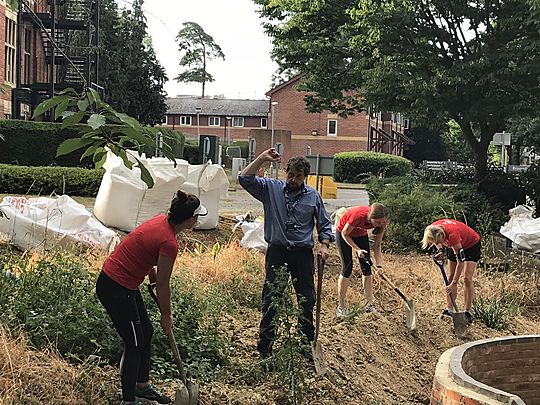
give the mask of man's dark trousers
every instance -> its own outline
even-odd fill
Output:
[[[272,344],[276,334],[275,327],[271,324],[276,313],[275,309],[271,307],[272,297],[272,288],[269,286],[274,282],[276,274],[276,270],[283,266],[287,266],[288,271],[292,278],[297,298],[302,306],[302,314],[298,321],[300,329],[310,342],[314,340],[313,310],[315,299],[314,276],[314,262],[313,249],[309,248],[298,248],[288,249],[282,246],[278,246],[270,244],[267,249],[265,266],[266,272],[266,276],[262,294],[262,317],[259,329],[259,338],[257,348],[262,355],[270,354],[272,350]],[[274,294],[283,294],[285,291],[274,291]],[[286,285],[282,286],[283,290]]]

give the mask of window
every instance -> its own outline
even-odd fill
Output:
[[[210,116],[209,119],[209,126],[220,126],[220,117],[214,116]]]
[[[337,136],[337,120],[336,120],[330,119],[332,120],[328,120],[328,125],[327,132],[328,136]]]
[[[403,121],[404,121],[403,125],[404,129],[409,129],[409,120],[408,118],[404,118]]]
[[[261,118],[261,128],[267,128],[267,118]]]
[[[31,47],[32,31],[26,28],[25,32],[25,36],[24,59],[24,78],[23,83],[31,83],[31,79],[30,75],[31,69]]]
[[[16,22],[6,16],[5,21],[5,72],[4,81],[11,83],[15,83],[15,70],[16,68],[15,63],[16,59],[15,58],[16,50],[15,46],[16,42]]]
[[[186,125],[184,126],[192,125],[191,120],[192,117],[190,116],[181,116],[180,119],[180,125]]]
[[[233,117],[233,127],[244,127],[244,117]]]

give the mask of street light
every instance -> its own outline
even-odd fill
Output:
[[[275,107],[278,103],[277,101],[276,101],[271,102],[271,148],[274,148],[274,125],[275,119],[274,121],[275,113]],[[271,177],[276,177],[277,173],[274,174],[274,165],[272,161],[270,170],[271,174]]]
[[[232,124],[231,119],[232,121],[232,117],[230,116],[226,116],[226,119],[229,124],[228,127],[228,133],[226,133],[226,137],[225,141],[227,145],[228,144],[230,143],[231,134],[231,130],[230,128]]]
[[[199,115],[201,111],[201,107],[196,107],[195,110],[196,110],[197,118],[197,129],[198,141],[200,138],[200,134],[199,119]]]

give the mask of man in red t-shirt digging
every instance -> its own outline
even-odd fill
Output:
[[[443,311],[443,315],[452,316],[453,310],[452,297],[456,300],[458,283],[463,273],[465,308],[465,313],[468,323],[472,323],[474,319],[471,313],[472,305],[474,297],[474,284],[473,279],[477,263],[480,259],[481,255],[481,244],[479,234],[462,222],[450,219],[441,219],[426,227],[422,243],[422,248],[425,249],[435,245],[439,250],[438,255],[443,255],[443,248],[446,248],[450,263],[449,268],[450,273],[448,279],[449,284],[446,289],[447,293],[447,308]]]

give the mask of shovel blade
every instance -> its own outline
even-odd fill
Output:
[[[175,395],[174,405],[190,405],[190,395],[186,386],[176,390]]]
[[[187,388],[189,395],[189,405],[196,405],[198,404],[199,392],[199,387],[197,383],[193,383],[189,381],[187,383]]]
[[[318,341],[312,343],[312,355],[317,375],[322,376],[326,373],[326,367],[325,362],[324,355],[321,343]]]
[[[452,316],[454,329],[454,333],[459,337],[464,337],[467,333],[467,320],[464,312],[455,312]]]
[[[412,331],[416,328],[416,313],[414,303],[410,300],[407,304],[406,325],[408,329]]]

